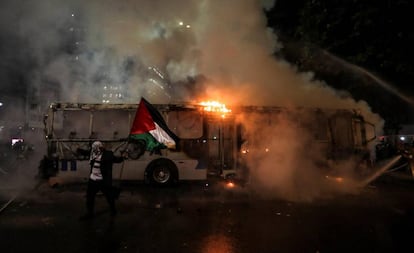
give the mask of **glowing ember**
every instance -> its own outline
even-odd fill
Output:
[[[330,179],[336,181],[338,183],[343,183],[344,179],[343,177],[334,177],[326,176],[327,179]]]
[[[343,182],[343,178],[341,177],[336,177],[335,180],[336,182],[341,183]]]
[[[225,185],[229,188],[234,188],[235,186],[236,185],[232,182],[229,182]]]
[[[242,155],[243,154],[245,154],[249,153],[249,150],[248,149],[245,149],[241,150]]]

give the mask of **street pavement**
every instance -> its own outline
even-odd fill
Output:
[[[280,198],[265,198],[250,189],[248,185],[229,188],[222,182],[211,181],[205,182],[184,183],[171,188],[155,188],[138,182],[122,183],[122,192],[117,202],[118,214],[114,219],[110,215],[106,201],[102,195],[98,195],[96,202],[96,217],[91,220],[83,221],[78,218],[85,213],[85,199],[86,183],[66,185],[53,188],[43,183],[36,188],[15,191],[1,187],[0,198],[0,253],[17,252],[159,252],[244,253],[261,252],[411,252],[414,229],[414,183],[412,177],[397,172],[383,175],[356,192],[339,194],[329,197],[300,202],[291,201]]]

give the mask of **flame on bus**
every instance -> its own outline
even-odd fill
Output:
[[[225,118],[227,114],[231,112],[231,110],[226,107],[226,105],[217,101],[204,101],[199,103],[201,104],[199,105],[203,106],[203,110],[207,112],[212,112],[221,114],[220,116],[223,118]]]

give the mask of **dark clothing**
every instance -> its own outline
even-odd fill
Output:
[[[103,179],[104,184],[107,185],[111,186],[112,184],[112,173],[113,163],[120,163],[125,160],[124,159],[123,157],[119,157],[115,156],[113,152],[108,150],[104,150],[102,154],[101,160],[101,164],[100,166],[101,172]],[[91,167],[91,172],[94,161],[92,159],[90,163]]]
[[[88,189],[86,193],[86,207],[88,211],[88,214],[93,215],[95,207],[95,198],[96,194],[100,191],[105,195],[106,200],[108,203],[109,207],[111,210],[111,214],[114,215],[116,214],[115,201],[114,192],[112,188],[112,186],[105,185],[102,180],[94,181],[96,180],[89,179],[88,184]]]
[[[94,212],[95,197],[97,192],[101,191],[105,196],[110,208],[111,216],[116,214],[115,202],[116,194],[115,190],[112,185],[112,173],[113,163],[118,163],[122,162],[125,158],[114,156],[113,151],[104,150],[101,157],[100,168],[103,180],[92,180],[90,177],[88,181],[86,206],[87,206],[88,215],[92,216]],[[94,161],[95,160],[91,160],[91,172]]]
[[[89,215],[93,215],[94,211],[95,201],[95,197],[98,192],[101,191],[104,195],[107,201],[110,208],[111,214],[111,215],[115,215],[116,214],[115,201],[115,194],[113,190],[112,186],[111,186],[104,184],[103,180],[100,180],[96,181],[91,179],[90,178],[88,182],[87,195],[87,199],[86,203],[87,207],[87,211]]]

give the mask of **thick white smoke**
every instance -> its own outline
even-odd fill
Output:
[[[127,0],[119,1],[103,0],[73,1],[40,0],[36,1],[12,1],[4,4],[1,12],[6,20],[14,24],[15,30],[8,29],[8,33],[26,42],[27,48],[13,51],[17,57],[30,59],[35,63],[28,71],[30,86],[37,87],[37,92],[57,86],[59,100],[73,102],[102,102],[102,87],[115,86],[122,90],[124,103],[137,103],[140,96],[146,96],[148,100],[154,103],[208,99],[220,100],[232,105],[267,105],[293,107],[301,106],[331,108],[354,108],[360,110],[366,119],[382,128],[382,119],[372,112],[364,101],[356,101],[348,94],[335,90],[323,81],[314,80],[312,73],[299,73],[295,67],[282,59],[276,59],[273,54],[283,47],[272,30],[266,26],[266,18],[263,10],[271,8],[275,1],[253,0]],[[278,162],[284,167],[299,167],[311,170],[313,165],[304,160],[298,160],[297,153],[306,153],[303,141],[297,142],[297,132],[293,131],[288,120],[283,120],[278,129],[258,128],[281,146],[277,156],[284,157]],[[270,176],[264,185],[280,190],[295,188],[293,176],[304,175],[304,171]],[[183,86],[189,79],[204,75],[203,82],[194,82],[190,88],[204,92],[195,95]],[[267,169],[267,164],[272,162],[263,158],[257,161],[260,173]],[[249,129],[253,133],[259,129]]]
[[[104,84],[120,84],[128,96],[126,102],[135,103],[146,89],[156,89],[156,85],[146,85],[148,77],[147,67],[155,67],[162,73],[165,82],[176,83],[198,75],[204,75],[209,82],[203,84],[207,93],[200,96],[211,96],[222,99],[231,104],[281,105],[347,108],[356,108],[365,109],[370,115],[368,106],[363,101],[357,102],[333,89],[322,81],[314,80],[312,73],[299,73],[295,67],[281,59],[276,59],[273,54],[283,47],[271,29],[266,26],[266,18],[263,10],[271,8],[274,1],[253,0],[205,1],[191,0],[159,1],[141,0],[111,1],[107,0],[75,1],[68,2],[64,1],[41,0],[21,3],[14,1],[5,5],[3,11],[9,22],[15,24],[16,29],[10,32],[23,39],[31,42],[21,52],[13,51],[17,57],[26,57],[36,62],[35,67],[28,70],[31,77],[30,85],[42,87],[45,81],[55,82],[61,89],[60,97],[61,101],[86,100],[85,102],[100,102],[101,98],[99,94]],[[180,100],[195,100],[180,94],[174,94],[173,99],[166,96],[155,97],[156,102],[166,102]],[[8,13],[20,13],[12,16]]]

